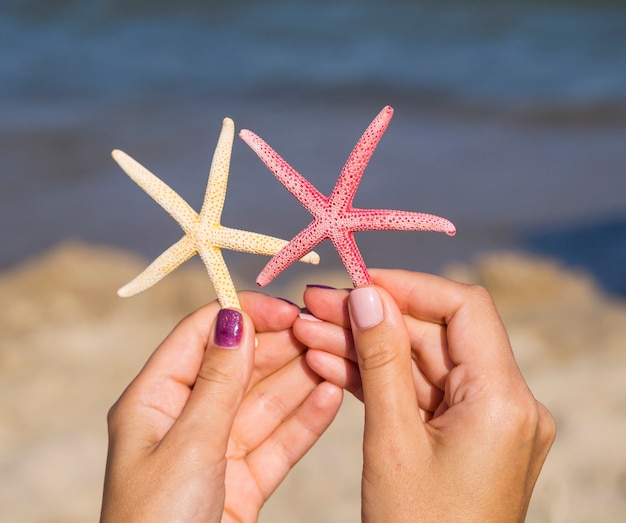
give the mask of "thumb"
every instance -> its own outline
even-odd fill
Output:
[[[176,425],[189,445],[201,452],[206,452],[205,458],[223,459],[225,453],[229,436],[234,419],[249,383],[254,362],[255,338],[254,324],[248,315],[241,311],[233,309],[220,309],[213,323],[202,364],[192,391]]]
[[[382,434],[399,427],[398,423],[419,418],[415,388],[412,375],[412,367],[410,337],[402,314],[395,302],[384,289],[374,286],[358,287],[351,291],[348,302],[352,331],[362,383],[366,417],[366,427]]]

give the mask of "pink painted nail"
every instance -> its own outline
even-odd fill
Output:
[[[351,291],[349,297],[350,311],[352,318],[358,329],[362,330],[366,330],[375,326],[382,322],[384,317],[382,303],[379,295],[377,291],[374,287],[360,287]]]

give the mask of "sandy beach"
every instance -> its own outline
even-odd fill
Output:
[[[116,297],[115,290],[141,270],[147,261],[119,249],[76,243],[65,243],[0,274],[0,396],[0,522],[67,523],[94,521],[98,518],[106,448],[106,412],[155,347],[181,317],[213,298],[203,267],[189,263],[140,296],[124,300]],[[559,433],[534,494],[527,521],[535,523],[622,521],[626,515],[626,457],[622,448],[626,437],[626,304],[603,293],[589,275],[566,270],[555,261],[520,253],[486,253],[470,264],[450,266],[443,271],[450,278],[481,283],[492,292],[505,321],[520,365],[535,396],[549,407],[558,422]],[[261,522],[341,522],[358,521],[362,406],[348,396],[336,421],[312,452],[301,461],[262,512]],[[281,295],[300,303],[301,282],[288,279]],[[318,281],[343,286],[346,278],[340,273],[317,274]]]

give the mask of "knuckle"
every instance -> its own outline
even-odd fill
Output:
[[[537,444],[543,446],[550,438],[549,434],[550,430],[545,418],[542,414],[538,403],[530,393],[530,397],[516,403],[512,407],[509,411],[509,415],[511,435],[521,441],[526,442],[534,448]]]
[[[260,391],[257,398],[262,410],[273,419],[281,420],[286,418],[290,414],[290,410],[283,400],[279,396],[268,390],[269,391]]]
[[[542,404],[538,402],[539,426],[539,439],[541,444],[549,446],[554,442],[557,434],[557,425],[555,419],[547,408]]]
[[[209,360],[205,360],[202,364],[196,381],[204,381],[218,387],[219,388],[227,386],[233,382],[232,370],[227,368],[221,367],[219,365],[215,365],[213,361]]]
[[[492,397],[490,410],[492,414],[491,418],[495,425],[500,428],[495,431],[498,435],[498,439],[525,440],[523,441],[535,440],[537,436],[539,425],[539,410],[536,402],[530,393],[526,394],[504,395]]]
[[[494,306],[494,301],[491,294],[484,286],[477,284],[469,284],[466,288],[467,295],[469,300],[476,303],[486,305]]]
[[[392,350],[390,346],[383,341],[377,341],[367,346],[369,347],[360,354],[360,358],[359,366],[361,370],[367,372],[387,367],[392,364],[398,358],[398,354]]]
[[[125,419],[123,397],[119,398],[109,409],[106,416],[106,420],[109,433],[112,434],[117,428],[120,424],[121,421]]]

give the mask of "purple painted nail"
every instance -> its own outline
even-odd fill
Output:
[[[336,290],[336,288],[334,287],[329,286],[321,284],[307,284],[306,287],[309,288],[314,288],[325,289]]]
[[[238,347],[241,340],[243,324],[243,316],[239,311],[231,309],[220,309],[217,317],[215,334],[214,339],[214,343],[217,347],[233,349]]]
[[[298,308],[299,310],[300,308],[301,307],[292,301],[288,299],[280,297],[277,297],[278,299]]]

